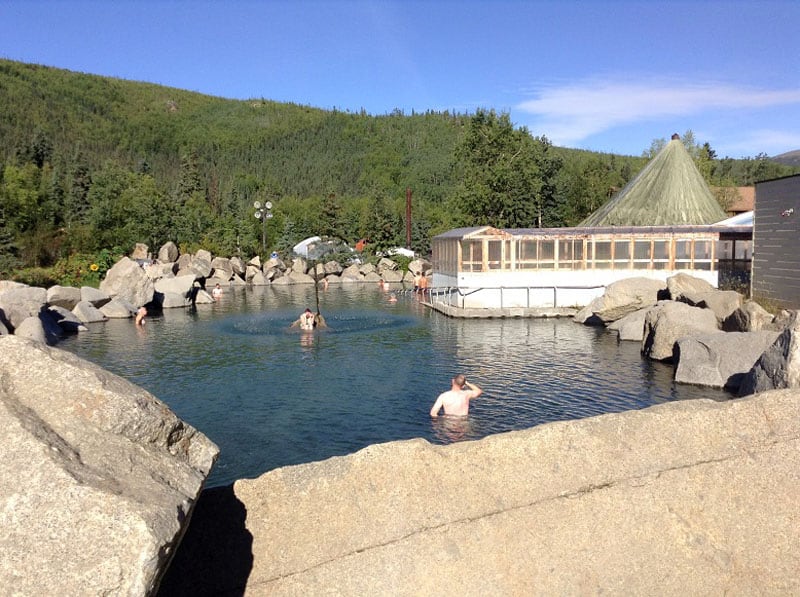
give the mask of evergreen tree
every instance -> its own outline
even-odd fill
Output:
[[[457,148],[456,157],[461,168],[463,182],[458,190],[459,199],[470,225],[490,225],[503,228],[518,228],[539,225],[557,217],[552,213],[555,194],[555,177],[560,167],[560,161],[548,154],[549,142],[544,138],[538,139],[531,136],[526,128],[514,129],[508,114],[497,115],[494,111],[479,110],[471,120],[463,141]]]

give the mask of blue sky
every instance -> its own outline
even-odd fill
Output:
[[[720,157],[775,155],[800,148],[800,1],[621,1],[358,1],[74,1],[0,0],[0,57],[88,73],[156,83],[233,99],[262,98],[320,107],[385,114],[397,108],[407,113],[426,110],[470,112],[482,107],[509,112],[514,123],[563,146],[634,155],[647,151],[652,141],[691,129],[700,143],[708,141]]]

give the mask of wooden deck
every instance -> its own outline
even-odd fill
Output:
[[[534,308],[518,307],[496,308],[462,308],[449,305],[438,301],[424,302],[422,304],[449,317],[475,319],[502,318],[539,318],[572,317],[579,311],[576,307],[538,307]]]

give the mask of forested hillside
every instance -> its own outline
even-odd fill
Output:
[[[95,263],[103,250],[128,250],[138,241],[156,248],[171,239],[188,251],[201,247],[225,255],[261,253],[262,223],[254,217],[253,201],[272,201],[274,217],[267,221],[267,249],[284,249],[310,234],[337,236],[351,242],[366,236],[376,248],[404,243],[405,188],[413,190],[413,247],[427,252],[431,235],[460,225],[557,226],[573,224],[598,207],[640,170],[648,158],[603,154],[553,147],[547,139],[513,127],[507,115],[484,110],[472,115],[435,112],[373,116],[255,99],[244,101],[222,99],[171,88],[0,60],[0,278],[20,267],[47,266],[78,254]],[[796,171],[765,160],[717,160],[710,148],[696,147],[698,160],[707,160],[706,179],[727,184],[746,184]]]

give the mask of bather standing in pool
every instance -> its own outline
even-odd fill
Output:
[[[430,417],[438,417],[440,411],[443,407],[445,415],[456,416],[466,416],[468,413],[470,400],[479,397],[483,392],[481,388],[469,382],[467,382],[463,374],[458,374],[451,381],[451,389],[439,395],[430,412]]]

